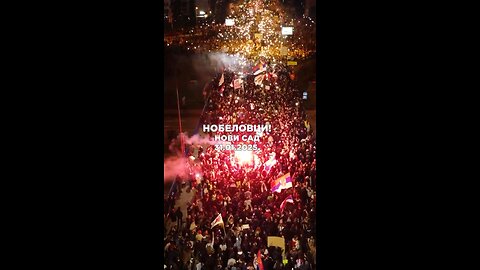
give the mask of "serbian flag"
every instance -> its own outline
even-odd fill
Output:
[[[264,166],[264,170],[268,172],[266,173],[270,172],[270,170],[277,162],[274,157],[270,157],[270,159],[266,162],[265,162]]]
[[[292,204],[294,203],[292,195],[290,195],[281,203],[280,207],[280,211],[281,209],[282,213],[287,203],[292,203]]]
[[[223,227],[224,223],[221,215],[220,213],[213,221],[211,224],[211,229],[217,225],[220,225],[220,223]]]
[[[253,74],[253,75],[257,75],[262,73],[266,71],[266,68],[262,67],[260,69],[256,70]]]
[[[261,254],[261,249],[259,249],[257,255],[257,269],[260,270],[264,270],[263,261],[262,263]]]
[[[266,71],[266,64],[265,64],[261,62],[257,64],[257,65],[253,67],[252,71],[255,72],[252,74],[256,75],[260,74],[262,72]]]
[[[292,180],[290,176],[290,173],[288,173],[273,181],[271,184],[271,191],[274,192],[281,192],[281,190],[286,189],[293,187]]]

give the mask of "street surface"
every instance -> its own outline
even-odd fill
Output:
[[[187,216],[187,203],[191,202],[194,197],[196,193],[196,191],[192,189],[189,193],[188,191],[187,193],[186,188],[183,188],[179,198],[175,203],[175,209],[179,206],[183,214],[183,222],[184,224]],[[176,225],[176,221],[174,224],[169,218],[166,222],[165,227],[166,225],[167,232],[170,230],[173,225]],[[189,224],[185,226],[190,226],[190,224]],[[165,191],[168,192],[168,191],[169,190]]]

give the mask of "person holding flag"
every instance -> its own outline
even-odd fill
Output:
[[[290,195],[281,203],[280,208],[281,212],[283,212],[284,208],[285,208],[287,203],[292,203],[292,204],[294,203],[292,195]]]
[[[271,191],[274,192],[281,192],[281,190],[291,188],[293,187],[291,178],[290,173],[288,173],[280,177],[271,183]]]
[[[259,249],[255,257],[254,261],[254,265],[256,270],[264,270],[264,268],[262,258],[261,249]]]
[[[263,267],[262,254],[261,249],[259,249],[257,255],[257,270],[264,270],[265,268]]]
[[[260,60],[257,65],[255,65],[252,69],[253,75],[257,75],[265,71],[266,71],[266,64],[263,59],[260,59]]]
[[[223,227],[224,233],[226,236],[225,229],[225,228],[223,220],[221,214],[220,214],[212,221],[211,225],[211,229],[213,229],[215,226],[220,225]]]
[[[273,166],[277,163],[277,162],[275,158],[275,153],[272,153],[270,156],[269,160],[266,163],[265,161],[264,167],[264,171],[268,174]]]
[[[228,227],[232,227],[234,223],[234,218],[232,214],[231,213],[227,220],[227,223]]]

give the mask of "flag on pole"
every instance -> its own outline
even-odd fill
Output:
[[[287,203],[294,203],[292,195],[290,195],[281,203],[280,208],[280,209],[282,213]]]
[[[265,162],[264,166],[264,170],[268,172],[266,173],[270,172],[270,169],[278,162],[276,161],[274,156],[271,156],[269,160],[266,162]]]
[[[261,68],[254,72],[254,73],[252,74],[257,75],[261,73],[266,71],[267,70],[263,67],[261,67]]]
[[[292,180],[290,176],[290,173],[288,173],[273,181],[271,184],[271,191],[274,192],[281,192],[281,190],[286,189],[293,187],[292,182]]]
[[[223,227],[224,223],[221,215],[220,213],[213,221],[211,224],[211,229],[217,225],[220,225],[220,223]]]
[[[224,73],[222,73],[222,75],[219,81],[218,87],[219,86],[221,86],[224,82]]]
[[[261,74],[257,76],[254,78],[254,82],[257,86],[258,85],[262,84],[263,80],[264,80],[265,76],[264,74]]]
[[[257,264],[258,270],[264,270],[263,261],[262,263],[261,254],[261,249],[259,249],[257,255]]]
[[[254,73],[254,75],[256,75],[260,73],[261,72],[262,72],[264,65],[261,61],[257,64],[257,65],[252,68],[252,70]]]

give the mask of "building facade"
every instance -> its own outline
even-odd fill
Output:
[[[316,0],[305,0],[305,16],[310,16],[308,17],[316,18]]]

